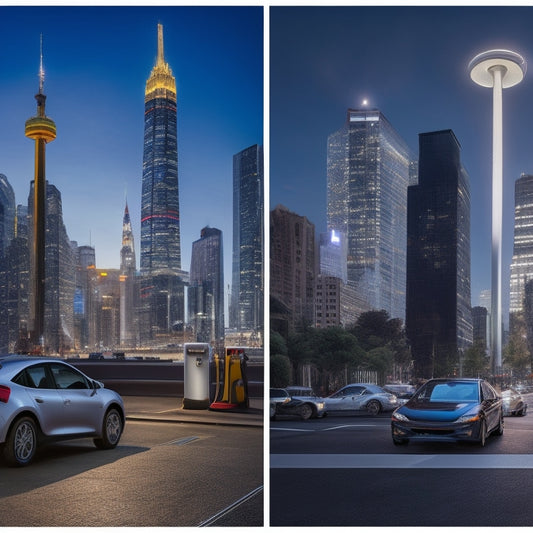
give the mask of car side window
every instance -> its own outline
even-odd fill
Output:
[[[45,365],[41,364],[37,364],[29,367],[20,372],[13,380],[17,384],[31,388],[50,389],[55,388],[55,384],[50,380],[47,374]]]
[[[82,374],[75,369],[65,365],[59,364],[52,364],[51,367],[52,372],[56,385],[58,389],[86,389],[90,388],[87,380]]]
[[[491,387],[487,384],[482,382],[481,384],[482,394],[483,399],[486,400],[494,399],[496,397]]]

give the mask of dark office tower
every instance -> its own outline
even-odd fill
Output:
[[[487,309],[485,307],[477,306],[472,308],[473,339],[473,343],[478,343],[482,345],[487,352],[489,343],[489,317]]]
[[[460,355],[472,342],[472,317],[470,303],[470,202],[469,179],[460,159],[460,146],[452,130],[419,134],[419,183],[408,188],[408,204],[407,279],[406,328],[414,362],[414,369],[416,378],[427,378],[450,375],[458,365]]]
[[[9,259],[7,256],[10,244],[14,237],[15,221],[15,199],[13,190],[5,175],[0,174],[0,348],[5,354],[9,349],[11,320],[10,319],[12,315],[11,308],[13,304],[9,298],[10,294],[9,279]]]
[[[515,208],[513,257],[511,265],[510,286],[510,303],[509,310],[511,331],[515,326],[517,321],[521,321],[524,317],[524,308],[525,286],[528,281],[533,278],[533,175],[522,174],[520,178],[515,182]]]
[[[270,293],[271,327],[282,334],[293,331],[305,326],[312,326],[315,320],[314,313],[314,303],[317,259],[315,245],[315,227],[306,217],[295,214],[283,206],[277,206],[270,214]]]
[[[264,251],[263,196],[264,181],[263,162],[263,146],[254,145],[233,156],[233,245],[232,268],[232,292],[230,318],[230,327],[238,329],[261,333],[263,326]]]
[[[121,256],[120,271],[120,342],[121,346],[134,346],[136,342],[135,311],[137,306],[135,295],[136,279],[135,281],[136,261],[132,228],[128,207],[126,203],[123,221],[123,226]]]
[[[334,230],[346,234],[348,251],[347,276],[350,283],[371,308],[387,311],[392,318],[403,318],[405,313],[405,286],[406,202],[412,156],[407,146],[380,111],[348,109],[346,122],[342,128],[328,137],[327,178],[328,182],[327,219],[328,230]]]
[[[163,44],[163,26],[158,24],[158,48],[157,61],[146,84],[145,97],[144,141],[141,216],[141,255],[140,268],[142,274],[176,273],[181,269],[178,176],[176,84],[169,65],[165,62]]]
[[[192,248],[189,287],[188,291],[189,313],[189,323],[193,325],[197,341],[202,342],[218,343],[224,339],[224,293],[223,250],[222,233],[219,229],[206,227],[201,230],[201,238],[193,243]]]

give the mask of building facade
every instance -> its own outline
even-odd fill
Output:
[[[315,227],[306,217],[293,213],[283,206],[277,206],[270,214],[270,306],[276,315],[280,315],[278,330],[283,333],[303,327],[313,325],[315,321],[315,287],[318,261],[316,256],[315,235]],[[281,321],[285,322],[286,326],[282,325]]]
[[[223,246],[222,233],[219,229],[206,227],[201,230],[201,238],[192,244],[192,249],[188,295],[189,324],[193,327],[197,342],[207,342],[215,345],[222,342],[224,338],[224,282],[223,259]]]
[[[407,195],[412,157],[406,144],[379,110],[363,110],[349,109],[346,121],[342,128],[328,137],[327,158],[327,221],[328,231],[336,231],[347,236],[347,278],[370,308],[387,311],[391,317],[404,319],[405,313],[405,267]]]
[[[232,293],[230,305],[230,327],[240,331],[250,331],[261,333],[263,326],[264,313],[263,309],[264,297],[264,184],[263,147],[255,144],[233,156],[233,243],[232,266]]]
[[[120,345],[123,347],[133,347],[138,343],[136,312],[138,303],[136,296],[138,286],[135,279],[136,271],[136,259],[133,234],[131,221],[128,206],[126,203],[123,219],[122,244],[120,256],[120,323]]]
[[[462,353],[472,344],[472,319],[470,303],[470,195],[468,175],[461,164],[459,143],[451,130],[419,134],[419,180],[417,185],[410,185],[408,193],[407,290],[406,313],[406,332],[411,346],[415,376],[419,378],[427,378],[450,374],[458,364]]]
[[[522,174],[520,178],[515,182],[515,206],[514,229],[514,243],[510,277],[510,298],[509,309],[511,330],[516,319],[521,319],[524,315],[524,307],[525,287],[528,281],[533,279],[533,175]]]

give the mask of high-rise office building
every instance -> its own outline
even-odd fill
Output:
[[[180,219],[179,206],[177,134],[177,103],[175,79],[169,66],[164,58],[163,27],[158,24],[157,61],[146,84],[145,98],[143,166],[141,210],[140,306],[138,311],[140,342],[146,344],[168,340],[176,333],[183,330],[184,320],[184,290],[186,275],[181,269]]]
[[[120,342],[121,346],[134,346],[137,340],[136,316],[137,302],[135,297],[137,285],[135,277],[136,267],[136,260],[132,227],[128,206],[126,203],[123,219],[122,245],[121,250],[120,273]]]
[[[406,332],[411,346],[415,376],[419,378],[427,378],[448,375],[459,363],[460,354],[472,344],[472,319],[470,303],[470,196],[468,176],[461,162],[459,143],[451,130],[419,134],[419,185],[410,185],[408,193],[407,289],[406,316]]]
[[[145,98],[143,167],[141,213],[141,257],[140,268],[142,274],[177,273],[181,268],[179,195],[178,190],[177,114],[176,82],[170,67],[164,58],[163,27],[158,24],[158,37],[157,61],[146,84]]]
[[[340,232],[331,229],[329,232],[320,234],[319,241],[320,275],[332,276],[338,278],[345,284],[348,282],[347,271],[347,242],[346,235]]]
[[[233,156],[233,244],[232,267],[232,295],[230,305],[230,327],[240,330],[262,331],[263,323],[264,252],[263,197],[264,178],[263,165],[263,146],[254,145]]]
[[[412,157],[406,144],[379,110],[348,109],[346,122],[342,128],[328,137],[327,176],[328,187],[327,210],[327,230],[346,234],[348,253],[347,272],[348,280],[372,309],[386,310],[392,318],[405,318],[405,285],[406,203]]]
[[[189,322],[193,327],[198,342],[218,343],[224,339],[224,285],[222,232],[218,229],[206,227],[201,230],[201,238],[192,244],[192,249],[188,295]]]
[[[74,253],[76,269],[75,282],[74,305],[73,309],[74,317],[75,346],[79,349],[93,349],[94,347],[90,345],[90,320],[93,297],[91,290],[90,281],[92,274],[96,267],[95,247],[89,246],[78,246],[77,243],[72,243],[73,253]]]
[[[277,206],[270,214],[270,290],[271,326],[282,334],[307,326],[312,326],[315,321],[315,287],[317,272],[317,264],[315,238],[315,227],[306,217],[293,213],[283,206]]]
[[[509,305],[510,321],[510,326],[512,329],[515,321],[519,317],[523,318],[524,308],[525,286],[527,282],[533,278],[533,175],[522,174],[520,178],[515,182],[515,207],[513,256],[511,265],[510,286],[510,301]]]

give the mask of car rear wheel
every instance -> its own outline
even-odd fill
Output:
[[[369,401],[366,407],[367,411],[370,415],[374,416],[378,415],[381,411],[381,404],[376,400],[373,400]]]
[[[123,429],[122,417],[116,408],[112,408],[107,411],[103,421],[102,437],[94,440],[94,444],[101,449],[111,449],[116,447],[120,439]]]
[[[409,440],[407,439],[398,439],[393,437],[393,441],[394,445],[399,446],[403,445],[407,445],[409,442]]]
[[[30,463],[34,456],[37,448],[37,430],[36,425],[33,419],[29,417],[23,417],[15,422],[8,434],[4,448],[4,456],[8,464],[12,466],[24,466]]]
[[[300,416],[302,420],[306,420],[310,418],[312,416],[313,412],[312,408],[309,404],[305,404],[300,407],[299,412]]]

